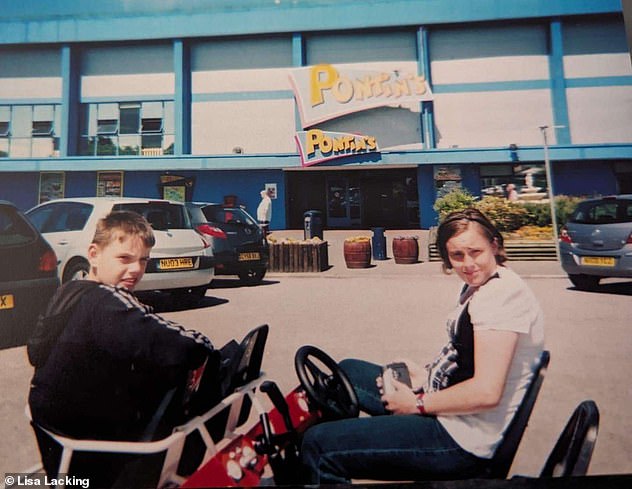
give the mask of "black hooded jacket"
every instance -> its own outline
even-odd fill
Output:
[[[56,432],[78,438],[120,440],[136,440],[143,432],[165,393],[174,386],[185,383],[189,372],[203,364],[213,350],[212,342],[199,332],[188,330],[153,313],[151,307],[143,304],[128,290],[87,281],[72,281],[61,287],[53,298],[28,345],[29,358],[35,369],[29,396],[29,403],[33,421]]]

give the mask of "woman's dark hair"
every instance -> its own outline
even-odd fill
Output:
[[[439,253],[443,263],[443,268],[446,272],[453,269],[448,254],[446,244],[451,238],[467,230],[472,222],[478,224],[483,234],[488,238],[490,242],[495,242],[498,247],[498,252],[496,255],[496,260],[497,264],[501,264],[508,260],[504,246],[504,241],[502,235],[494,225],[483,213],[476,209],[472,208],[468,208],[464,210],[452,212],[443,220],[438,229],[436,242]]]

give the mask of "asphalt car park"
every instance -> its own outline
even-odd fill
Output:
[[[210,243],[193,229],[185,208],[183,204],[169,201],[139,198],[71,198],[48,201],[25,212],[28,217],[53,247],[59,261],[58,272],[62,283],[87,276],[88,270],[87,250],[95,232],[97,221],[112,211],[119,210],[134,211],[144,216],[152,226],[156,242],[151,252],[145,275],[136,288],[137,291],[165,290],[184,298],[198,299],[203,297],[214,274],[214,262]]]
[[[11,203],[0,200],[0,349],[24,343],[34,327],[38,314],[43,310],[59,284],[57,276],[57,259],[51,247],[23,214]]]
[[[336,261],[339,257],[332,246],[332,269],[320,274],[293,274],[271,273],[256,287],[242,287],[236,277],[217,277],[203,301],[194,307],[166,307],[163,315],[206,334],[219,346],[234,338],[241,338],[256,325],[267,323],[271,326],[262,369],[287,393],[298,384],[292,360],[298,348],[306,344],[316,345],[337,360],[352,356],[385,363],[399,358],[432,359],[445,340],[444,318],[460,288],[459,279],[442,275],[439,263],[420,263],[412,265],[395,265],[392,260],[378,263],[371,269],[347,270]],[[602,414],[598,439],[588,474],[611,474],[632,473],[628,454],[632,451],[632,417],[629,410],[632,399],[626,376],[632,367],[632,345],[629,335],[631,281],[611,281],[601,286],[599,293],[579,291],[571,285],[559,265],[554,262],[537,263],[519,262],[511,265],[525,278],[541,302],[547,321],[546,346],[551,352],[551,364],[510,474],[536,475],[574,407],[585,399],[594,399]],[[6,395],[0,402],[0,471],[19,472],[38,462],[37,447],[24,412],[32,370],[28,364],[24,347],[0,351],[0,377]]]

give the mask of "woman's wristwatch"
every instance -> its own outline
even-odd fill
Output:
[[[419,394],[418,395],[416,399],[416,407],[420,415],[425,415],[427,414],[424,403],[424,398],[423,400],[425,393],[423,392]]]

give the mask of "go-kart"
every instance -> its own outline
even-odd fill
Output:
[[[324,419],[330,420],[356,416],[359,412],[357,397],[349,381],[333,359],[314,346],[303,346],[295,354],[295,369],[301,384],[284,397],[278,386],[260,370],[269,326],[262,325],[250,332],[238,346],[239,357],[231,359],[236,363],[229,379],[221,379],[230,386],[231,392],[208,410],[173,428],[167,436],[145,441],[111,441],[78,439],[67,437],[32,423],[41,451],[54,445],[58,447],[55,467],[47,466],[46,471],[50,479],[62,474],[80,479],[92,477],[85,469],[87,460],[92,459],[92,466],[113,466],[118,473],[108,483],[123,487],[205,487],[254,486],[265,484],[301,484],[299,452],[301,434],[310,426]],[[165,417],[166,408],[162,406],[157,409],[157,417]],[[112,457],[117,458],[119,463],[112,465]],[[271,403],[273,409],[266,410],[265,405]]]
[[[46,467],[49,478],[65,473],[78,478],[91,476],[81,470],[82,458],[119,457],[116,476],[110,485],[118,487],[188,488],[302,484],[300,446],[303,433],[314,423],[359,416],[359,403],[353,387],[336,362],[323,351],[313,346],[303,346],[296,352],[294,364],[300,385],[284,397],[277,385],[260,370],[269,326],[263,325],[251,331],[238,346],[232,356],[233,365],[228,378],[221,379],[231,391],[212,407],[170,430],[166,436],[144,441],[123,442],[94,440],[79,440],[63,436],[33,424],[41,451],[44,441],[52,441],[59,446],[56,467]],[[586,475],[598,429],[599,414],[594,401],[584,401],[575,410],[546,463],[539,477]],[[549,351],[544,351],[522,402],[482,478],[495,480],[493,487],[545,487],[521,482],[517,485],[504,483],[536,400],[549,363]],[[454,481],[431,487],[470,488],[472,480],[461,486],[457,473]],[[603,481],[598,479],[593,486],[584,484],[580,487],[598,487]],[[165,416],[162,405],[157,411],[158,418]],[[554,487],[574,487],[572,477],[569,485],[558,485]],[[614,487],[622,481],[608,480]],[[265,403],[273,407],[266,410]]]

